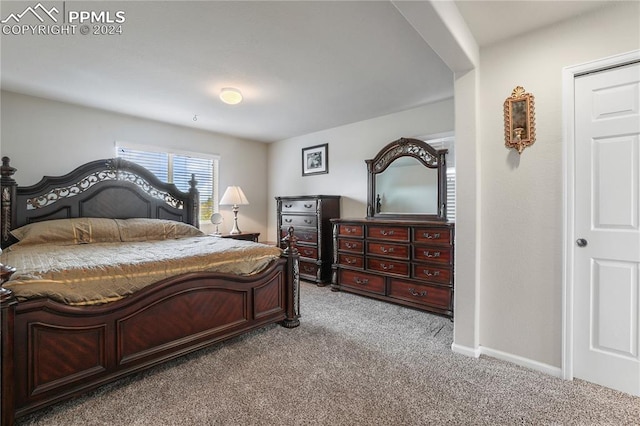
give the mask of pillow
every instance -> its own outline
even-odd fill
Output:
[[[11,231],[12,235],[19,240],[19,245],[40,244],[54,244],[67,245],[82,244],[100,242],[115,242],[120,241],[120,235],[118,227],[114,219],[98,218],[74,218],[70,219],[59,219],[32,223]]]
[[[120,237],[123,242],[172,239],[190,236],[195,236],[204,235],[202,231],[191,225],[184,223],[170,220],[158,219],[154,219],[132,218],[133,219],[115,219],[120,231]]]

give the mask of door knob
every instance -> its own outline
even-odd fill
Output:
[[[588,243],[586,239],[581,238],[576,240],[576,245],[577,243],[578,247],[583,247],[587,246]]]

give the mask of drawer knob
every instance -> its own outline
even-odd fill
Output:
[[[312,208],[313,206],[313,204],[304,204],[304,207],[308,209]]]
[[[347,264],[353,264],[357,263],[357,260],[355,258],[351,258],[347,257],[345,259]]]
[[[345,232],[350,233],[354,233],[356,232],[356,228],[346,227],[345,228]]]
[[[313,220],[309,219],[304,219],[304,222],[308,224],[312,224],[313,222]]]
[[[433,233],[425,232],[424,234],[423,232],[423,237],[429,239],[436,239],[440,238],[440,233]]]
[[[408,290],[411,295],[414,296],[424,297],[427,296],[427,291],[425,290],[419,292],[417,291],[413,288],[409,288]]]
[[[394,265],[392,264],[386,265],[388,264],[382,263],[380,265],[383,270],[389,270],[393,269]]]
[[[292,208],[293,206],[293,204],[285,204],[285,206],[284,204],[285,208]]]
[[[440,271],[435,271],[431,272],[430,270],[426,269],[424,269],[423,272],[426,276],[432,277],[438,276],[440,275]]]
[[[394,247],[391,247],[387,248],[383,246],[381,246],[381,252],[386,253],[393,253],[394,251]]]
[[[355,244],[353,244],[349,242],[347,242],[346,244],[345,242],[345,247],[349,249],[352,249],[357,247],[357,245]]]
[[[364,285],[368,284],[369,279],[362,279],[358,277],[354,277],[354,281],[355,283],[360,285]]]
[[[294,220],[292,219],[285,218],[284,222],[285,221],[286,223],[290,223]]]
[[[394,230],[386,230],[382,229],[384,230],[380,230],[380,233],[384,236],[390,236],[394,235]]]
[[[424,256],[431,258],[433,258],[440,257],[441,253],[442,252],[438,251],[433,252],[426,250],[428,251],[423,251]]]

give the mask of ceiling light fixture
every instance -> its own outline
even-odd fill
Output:
[[[232,88],[223,88],[220,93],[220,99],[224,102],[228,104],[233,105],[240,103],[243,99],[242,95],[238,89]]]

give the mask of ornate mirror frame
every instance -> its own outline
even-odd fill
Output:
[[[446,190],[446,159],[447,149],[437,150],[424,141],[410,138],[401,138],[390,143],[383,148],[379,152],[373,159],[365,160],[368,172],[368,187],[367,218],[386,218],[401,219],[434,220],[446,221],[446,201],[447,197]],[[414,157],[427,168],[437,169],[438,201],[438,210],[436,214],[398,214],[380,213],[376,196],[376,175],[385,171],[393,161],[402,157]]]
[[[536,136],[535,131],[535,113],[534,98],[533,94],[527,93],[522,86],[518,86],[513,89],[511,96],[506,99],[503,106],[504,114],[505,147],[509,148],[513,148],[517,150],[518,154],[521,154],[525,148],[534,144]]]

